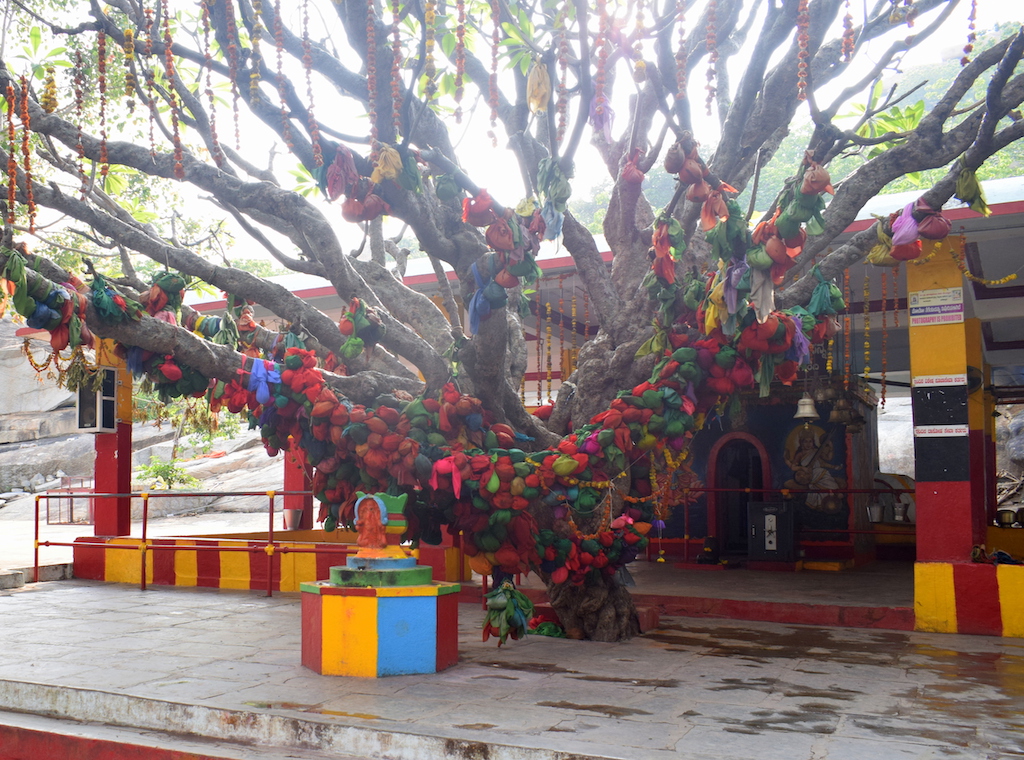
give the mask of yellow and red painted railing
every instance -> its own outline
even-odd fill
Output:
[[[357,551],[356,534],[351,532],[293,531],[275,535],[276,498],[303,492],[261,491],[257,492],[143,492],[123,494],[90,494],[89,498],[136,498],[142,501],[141,536],[83,537],[73,542],[43,541],[40,535],[41,502],[57,495],[38,494],[35,501],[34,576],[38,582],[40,547],[71,546],[75,551],[75,577],[115,582],[138,583],[143,590],[149,584],[244,589],[265,589],[269,597],[276,591],[298,591],[301,583],[328,577],[330,566],[344,564],[346,556]],[[235,497],[267,496],[268,516],[266,533],[242,533],[219,536],[149,538],[149,504],[152,499],[196,496]],[[458,543],[450,546],[422,546],[419,551],[420,561],[433,567],[435,580],[461,580],[469,576],[465,559]],[[138,561],[127,552],[136,552]]]

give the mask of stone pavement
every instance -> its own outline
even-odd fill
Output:
[[[1024,756],[1024,644],[1023,640],[663,617],[661,628],[628,642],[613,644],[531,637],[502,647],[480,641],[481,608],[461,605],[460,664],[442,674],[371,679],[321,677],[300,666],[299,598],[291,593],[269,599],[253,592],[158,587],[144,592],[130,586],[63,580],[0,593],[0,725],[28,727],[71,720],[83,735],[105,731],[140,742],[181,742],[214,741],[221,757],[357,757],[402,760],[443,757],[506,760],[590,758],[716,760],[991,760]]]

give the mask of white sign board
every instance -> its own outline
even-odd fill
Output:
[[[909,294],[908,305],[910,327],[944,324],[963,323],[964,317],[963,288],[945,288],[913,292]]]
[[[950,375],[916,376],[912,378],[912,387],[938,387],[967,385],[967,378],[966,374],[954,374]]]
[[[938,437],[969,436],[969,425],[921,425],[914,427],[914,437]]]

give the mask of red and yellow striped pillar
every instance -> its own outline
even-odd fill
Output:
[[[99,339],[96,360],[98,365],[115,369],[115,398],[116,432],[96,433],[95,438],[94,490],[96,494],[125,494],[131,492],[132,448],[132,380],[123,360],[114,351],[114,342],[108,339]],[[128,535],[131,531],[131,499],[126,497],[95,498],[93,502],[94,518],[94,536],[117,536]]]
[[[908,307],[916,472],[917,562],[915,568],[915,609],[917,630],[1004,635],[999,575],[994,566],[971,563],[972,548],[986,541],[989,470],[995,464],[990,460],[987,439],[992,430],[984,388],[981,321],[966,316],[964,304],[964,279],[944,240],[937,255],[921,264],[912,263],[907,266]]]

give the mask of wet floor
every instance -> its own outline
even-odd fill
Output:
[[[279,725],[260,734],[266,720],[285,718],[301,740],[342,756],[350,750],[353,730],[382,742],[375,756],[393,758],[486,756],[499,759],[510,746],[523,758],[552,757],[709,760],[991,760],[1024,757],[1024,640],[664,617],[660,628],[628,642],[609,644],[529,636],[500,648],[481,641],[479,605],[460,605],[460,664],[438,675],[369,679],[320,677],[300,665],[299,599],[293,594],[266,599],[255,593],[159,588],[144,592],[125,586],[75,581],[49,584],[0,595],[0,710],[58,703],[69,717],[94,721],[129,720],[166,728],[183,719],[167,705],[187,704],[201,730],[259,743],[292,741]],[[131,700],[130,708],[103,706],[115,697]]]

